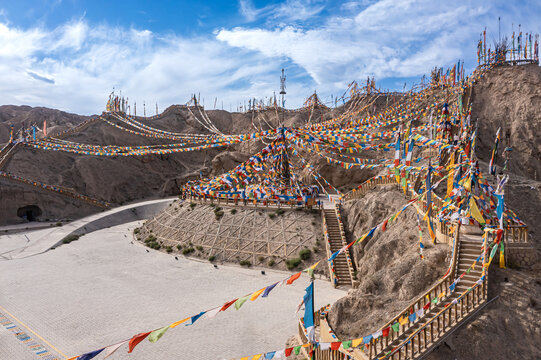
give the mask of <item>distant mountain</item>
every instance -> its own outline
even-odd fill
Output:
[[[59,132],[71,127],[75,126],[84,121],[90,118],[90,116],[85,116],[63,112],[63,111],[41,107],[20,106],[10,105],[2,105],[0,108],[0,143],[4,143],[9,140],[10,132],[10,126],[13,125],[15,132],[23,126],[27,126],[35,125],[41,129],[43,125],[44,120],[47,120],[47,128],[49,132]]]

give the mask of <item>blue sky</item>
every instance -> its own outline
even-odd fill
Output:
[[[539,16],[541,5],[538,1],[494,1],[484,0],[455,2],[422,0],[341,1],[311,0],[260,1],[250,0],[228,1],[156,1],[0,0],[0,103],[51,107],[83,114],[100,113],[112,88],[120,90],[133,102],[159,105],[159,109],[188,101],[191,93],[201,93],[207,108],[213,108],[216,98],[218,108],[229,110],[253,97],[263,99],[279,89],[280,68],[285,67],[287,74],[287,108],[299,107],[315,89],[325,101],[341,95],[352,80],[362,81],[373,75],[380,87],[400,90],[406,81],[409,87],[435,66],[448,67],[460,59],[465,60],[468,72],[476,66],[476,41],[486,25],[490,41],[498,37],[498,16],[502,17],[502,32],[510,35],[512,24],[521,24],[524,31],[539,32]]]

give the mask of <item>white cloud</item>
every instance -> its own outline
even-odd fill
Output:
[[[267,12],[271,7],[268,6],[263,8],[257,9],[256,8],[251,0],[239,0],[240,12],[245,18],[248,22],[252,22],[256,20],[261,16]]]
[[[106,99],[113,86],[134,101],[141,104],[145,99],[148,105],[157,102],[162,109],[171,104],[185,103],[193,92],[200,92],[209,99],[216,96],[228,106],[250,97],[270,96],[278,86],[276,82],[279,64],[268,63],[263,55],[233,48],[212,38],[184,38],[173,35],[161,36],[145,30],[115,28],[102,25],[91,29],[84,20],[67,23],[52,30],[38,28],[23,30],[0,23],[0,79],[0,93],[4,104],[26,104],[53,107],[86,114],[99,113],[103,110]]]
[[[324,91],[335,91],[337,85],[343,86],[354,79],[363,79],[367,76],[375,76],[377,80],[398,77],[418,77],[428,73],[433,66],[448,66],[460,59],[466,59],[473,67],[475,56],[475,42],[480,30],[494,18],[494,14],[500,12],[509,13],[516,12],[516,5],[498,1],[470,1],[455,3],[427,0],[382,0],[377,2],[365,1],[344,3],[339,9],[350,13],[328,17],[321,25],[308,28],[297,25],[251,28],[241,27],[221,30],[217,35],[217,39],[233,46],[257,52],[269,58],[288,59],[306,71]]]
[[[302,21],[307,20],[320,13],[325,7],[324,5],[320,5],[320,1],[308,0],[286,0],[286,2],[279,5],[273,12],[272,16],[273,18],[284,19],[291,21]]]
[[[449,66],[463,58],[473,67],[475,60],[475,43],[480,30],[493,22],[488,33],[497,35],[497,14],[502,13],[502,24],[510,24],[520,18],[525,31],[540,31],[534,15],[523,17],[523,7],[498,0],[465,1],[458,4],[425,0],[391,0],[351,2],[335,7],[336,14],[316,23],[312,22],[314,16],[319,19],[329,10],[321,11],[325,3],[306,0],[292,0],[258,9],[248,0],[239,2],[247,18],[262,20],[259,27],[240,27],[218,30],[212,35],[187,38],[172,34],[165,35],[144,29],[129,29],[104,25],[90,25],[83,18],[62,24],[54,29],[35,27],[24,29],[18,28],[6,21],[0,21],[0,101],[5,104],[26,104],[52,107],[87,114],[103,111],[106,98],[113,86],[139,105],[145,100],[148,105],[159,101],[160,110],[171,104],[187,102],[192,92],[200,93],[212,105],[216,96],[219,104],[223,101],[226,109],[248,98],[270,96],[279,86],[280,69],[285,66],[288,76],[287,106],[297,107],[316,89],[322,97],[342,93],[349,82],[375,76],[376,80],[389,79],[388,83],[404,83],[399,78],[419,77],[428,73],[433,66]],[[529,4],[531,14],[540,13],[539,5]]]

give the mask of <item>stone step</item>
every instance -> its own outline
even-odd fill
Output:
[[[476,260],[479,256],[479,254],[460,254],[459,257],[459,264],[466,263],[471,263]],[[481,260],[478,262],[481,263]]]

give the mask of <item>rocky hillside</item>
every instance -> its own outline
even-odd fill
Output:
[[[444,274],[449,263],[450,247],[446,244],[431,245],[426,228],[423,223],[424,260],[420,258],[416,209],[410,207],[393,222],[388,225],[388,229],[367,242],[355,247],[353,256],[357,269],[357,278],[360,282],[359,288],[349,291],[347,296],[334,303],[329,317],[331,325],[339,337],[345,339],[352,339],[375,331],[393,316],[400,311]],[[386,186],[370,192],[362,199],[348,201],[343,207],[342,213],[348,242],[356,239],[403,207],[407,202],[402,192],[394,186]]]
[[[33,125],[42,128],[44,120],[46,120],[49,133],[59,132],[77,125],[91,117],[67,113],[59,110],[40,107],[5,105],[0,107],[0,144],[6,143],[9,139],[10,135],[10,126],[13,125],[15,132],[23,126],[27,127]]]
[[[508,66],[494,68],[474,86],[472,96],[472,117],[474,121],[478,120],[479,133],[478,140],[478,155],[481,160],[490,161],[491,154],[497,129],[501,127],[501,135],[500,152],[507,146],[511,146],[513,150],[511,156],[512,160],[511,169],[515,174],[536,180],[541,178],[541,112],[541,67],[534,65],[512,67]],[[496,164],[503,166],[502,156]],[[510,143],[507,139],[506,133],[510,130]]]

